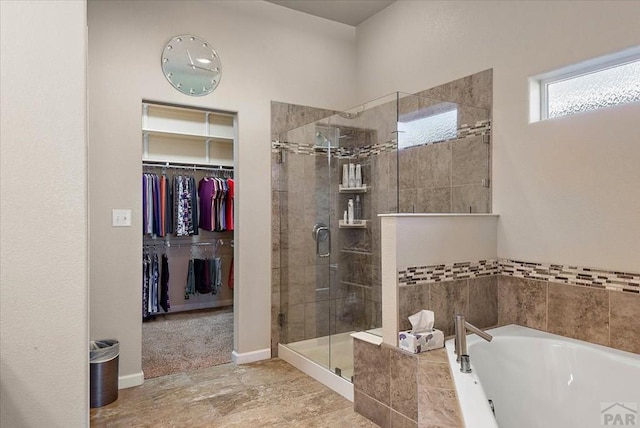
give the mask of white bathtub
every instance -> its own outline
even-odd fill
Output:
[[[474,335],[467,336],[468,349],[473,374],[462,374],[455,360],[453,340],[448,340],[446,346],[466,428],[584,428],[610,426],[640,426],[640,355],[617,350],[514,325],[487,330],[495,338],[489,343]],[[488,399],[492,399],[495,409],[495,419],[488,403]],[[634,420],[637,425],[630,425]]]

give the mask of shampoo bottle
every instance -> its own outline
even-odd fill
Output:
[[[353,224],[354,222],[354,204],[353,199],[349,199],[348,202],[348,224]]]
[[[354,217],[356,225],[361,223],[362,216],[362,212],[361,201],[359,195],[357,195],[356,198],[354,208]]]
[[[351,163],[349,163],[349,182],[348,187],[352,188],[355,187],[355,165]]]
[[[345,163],[343,166],[342,179],[342,187],[345,188],[349,187],[349,165]]]
[[[360,164],[356,164],[355,171],[355,187],[359,188],[362,187],[362,179],[361,166]]]

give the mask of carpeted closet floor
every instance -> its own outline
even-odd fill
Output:
[[[233,348],[233,306],[220,308],[210,309],[163,315],[157,316],[155,320],[144,322],[142,334],[142,368],[146,379],[194,370],[218,365],[230,362]]]

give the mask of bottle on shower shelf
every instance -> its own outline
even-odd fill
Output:
[[[362,209],[360,197],[361,196],[357,195],[355,200],[354,209],[354,223],[359,224],[361,223],[362,217]]]
[[[349,163],[349,180],[348,187],[351,188],[355,187],[355,166],[353,163]]]
[[[361,164],[356,164],[355,171],[355,187],[357,188],[361,188],[362,186],[362,179]]]

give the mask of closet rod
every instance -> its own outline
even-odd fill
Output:
[[[234,240],[227,240],[219,239],[214,242],[181,242],[175,243],[167,242],[147,243],[143,244],[143,247],[156,247],[160,246],[169,247],[174,247],[197,246],[218,246],[229,245],[234,246]]]
[[[218,165],[205,166],[201,166],[194,164],[180,164],[165,162],[152,162],[146,161],[141,164],[145,167],[166,168],[182,169],[195,170],[216,171],[220,171],[233,172],[234,168],[230,166]]]

